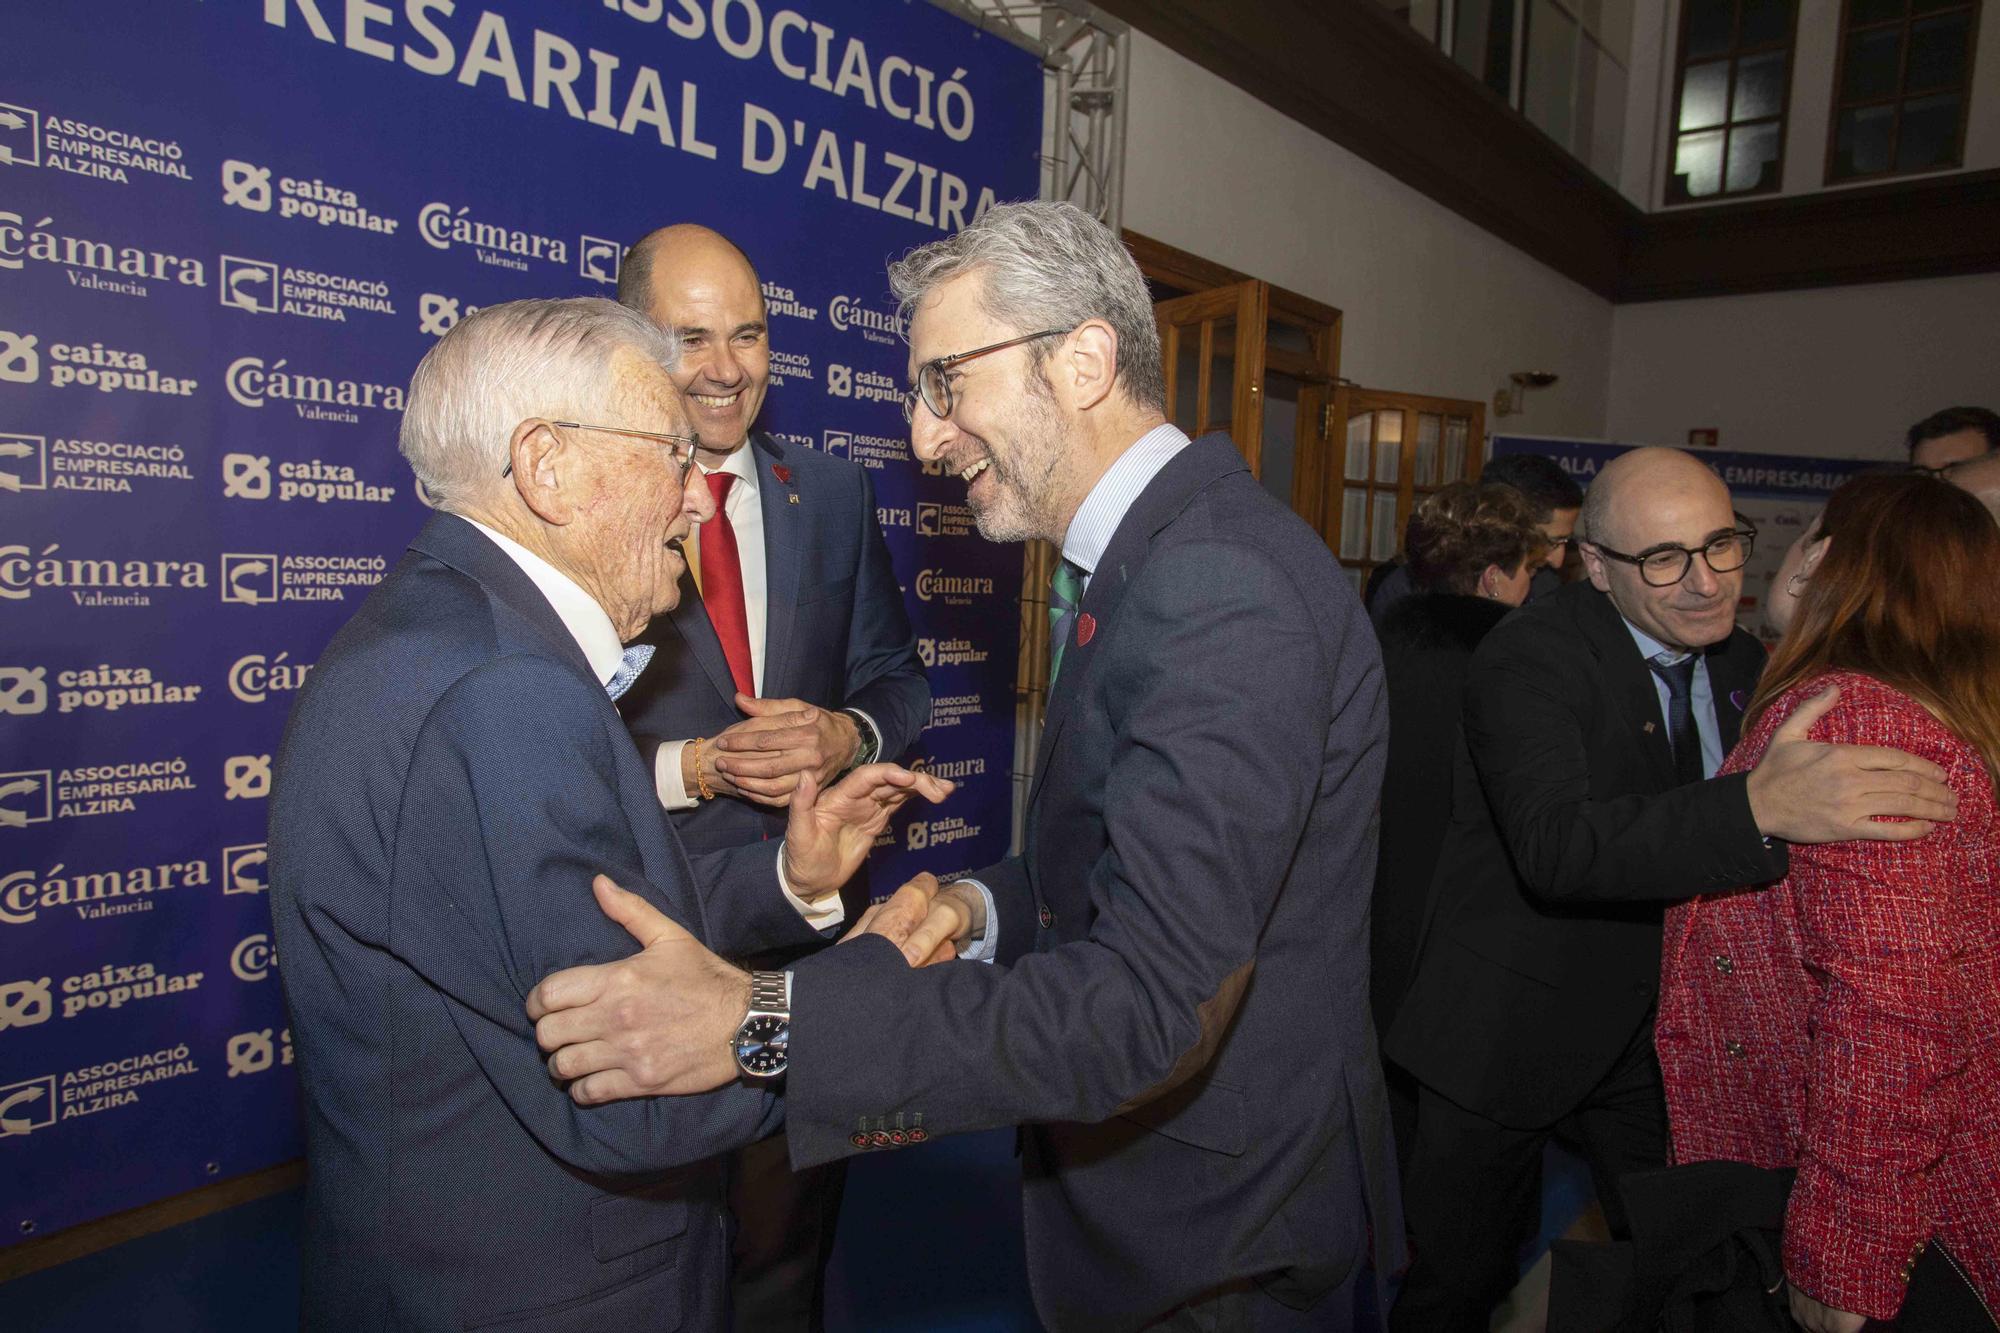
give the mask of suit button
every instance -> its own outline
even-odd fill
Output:
[[[1725,1048],[1729,1056],[1735,1059],[1742,1059],[1746,1057],[1747,1053],[1746,1047],[1741,1042],[1730,1040],[1725,1043]]]
[[[876,1130],[869,1136],[871,1146],[877,1148],[888,1146],[891,1140],[887,1130]]]
[[[928,1138],[927,1132],[919,1126],[908,1131],[908,1141],[912,1144],[920,1144],[926,1142]]]
[[[1052,928],[1055,923],[1055,915],[1049,907],[1045,905],[1040,908],[1039,920],[1042,927],[1046,929]]]
[[[909,1141],[907,1132],[900,1129],[889,1131],[889,1140],[891,1144],[898,1147],[903,1146]]]
[[[864,1132],[856,1132],[850,1136],[850,1143],[858,1149],[868,1149],[871,1145],[870,1136]]]
[[[1733,960],[1725,954],[1716,954],[1713,960],[1713,965],[1716,971],[1724,975],[1733,974],[1734,967]]]

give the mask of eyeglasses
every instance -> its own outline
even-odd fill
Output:
[[[685,435],[651,432],[566,421],[550,421],[548,425],[645,439],[666,444],[670,462],[676,470],[676,485],[683,483],[697,451],[701,446],[699,433]],[[512,474],[511,459],[501,474],[504,478]]]
[[[1619,552],[1596,542],[1588,542],[1601,556],[1636,566],[1644,582],[1650,586],[1667,587],[1679,583],[1690,571],[1696,554],[1700,554],[1711,570],[1719,574],[1737,571],[1746,564],[1754,548],[1757,529],[1747,526],[1716,536],[1697,549],[1668,543],[1660,544],[1636,555]]]
[[[906,422],[913,422],[918,400],[941,421],[949,417],[953,407],[953,398],[948,372],[960,364],[994,352],[1043,338],[1068,335],[1074,329],[1052,329],[1023,335],[976,349],[927,361],[918,368],[915,387],[904,392],[901,398],[901,405]]]

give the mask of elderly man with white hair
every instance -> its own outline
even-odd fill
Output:
[[[888,765],[865,765],[825,792],[802,780],[783,839],[689,861],[666,819],[649,773],[612,704],[645,667],[649,649],[625,647],[675,601],[683,564],[677,543],[713,504],[689,466],[696,443],[669,375],[676,345],[646,318],[606,300],[523,301],[484,309],[458,324],[424,359],[411,384],[400,447],[441,510],[326,650],[292,714],[274,786],[270,840],[272,906],[305,1097],[310,1172],[302,1322],[309,1328],[723,1328],[727,1248],[718,1155],[779,1125],[782,1102],[754,1078],[695,1097],[580,1109],[543,1064],[522,1004],[535,980],[553,969],[623,956],[630,940],[593,902],[593,876],[605,871],[725,957],[807,940],[839,920],[837,893],[896,807],[915,794],[939,800],[951,785]],[[738,1023],[787,999],[719,961],[716,993]],[[920,886],[863,926],[913,925],[929,901]]]

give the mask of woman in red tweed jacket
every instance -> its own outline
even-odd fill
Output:
[[[1862,476],[1845,484],[1788,554],[1769,596],[1770,618],[1783,632],[1723,772],[1749,770],[1794,712],[1814,740],[1894,746],[1943,766],[1959,800],[1957,817],[1912,840],[1791,847],[1788,877],[1774,884],[1695,899],[1667,913],[1657,1037],[1676,1162],[1722,1159],[1798,1170],[1784,1225],[1784,1259],[1794,1317],[1808,1329],[1844,1333],[1898,1314],[1915,1260],[1927,1245],[1940,1245],[1992,1311],[2000,1312],[2000,825],[1993,792],[2000,761],[2000,527],[1973,497],[1929,476]]]

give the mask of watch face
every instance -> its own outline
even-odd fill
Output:
[[[751,1018],[740,1028],[735,1041],[735,1056],[740,1067],[748,1074],[766,1076],[782,1072],[787,1064],[789,1025],[787,1019],[772,1015],[760,1015]]]

